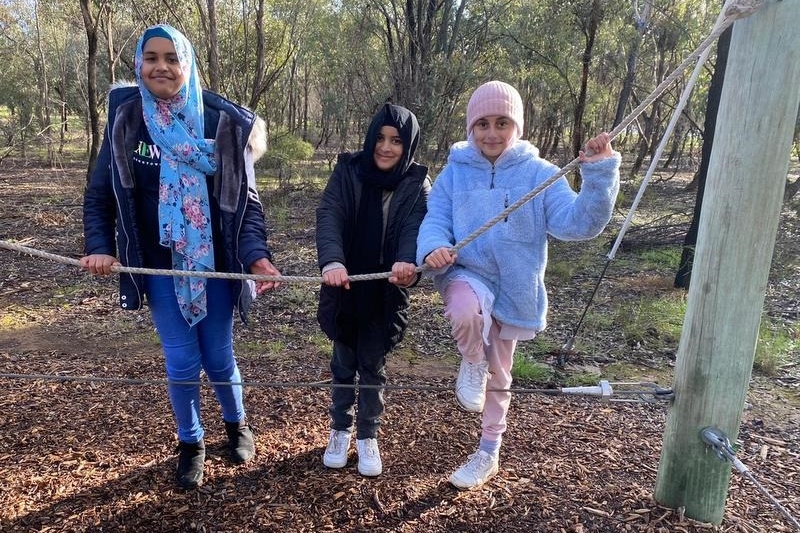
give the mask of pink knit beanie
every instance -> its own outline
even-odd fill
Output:
[[[477,88],[471,96],[467,106],[467,135],[469,136],[475,123],[483,117],[499,115],[511,118],[517,127],[517,135],[521,136],[523,131],[524,113],[522,100],[517,90],[509,84],[494,80],[486,83]]]

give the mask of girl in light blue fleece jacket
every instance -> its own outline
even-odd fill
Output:
[[[456,384],[456,398],[463,409],[482,413],[482,433],[478,449],[449,479],[455,487],[467,489],[482,485],[498,471],[500,445],[511,397],[510,392],[493,392],[510,388],[514,350],[518,340],[529,340],[546,327],[547,298],[544,280],[547,257],[547,234],[562,240],[587,240],[601,233],[610,219],[619,187],[620,155],[612,150],[608,134],[602,133],[586,144],[589,155],[581,151],[582,189],[576,194],[563,177],[455,254],[451,247],[560,170],[539,157],[537,148],[522,139],[524,107],[516,88],[496,80],[480,86],[471,96],[467,109],[467,141],[452,145],[447,164],[434,183],[428,202],[428,212],[420,228],[417,246],[417,264],[425,263],[434,270],[434,284],[444,298],[445,312],[462,359]]]

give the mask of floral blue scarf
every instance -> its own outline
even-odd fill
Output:
[[[171,248],[174,270],[214,271],[214,258],[212,229],[206,176],[216,172],[213,140],[204,138],[204,107],[194,51],[186,37],[172,26],[158,25],[147,29],[138,42],[135,58],[135,73],[142,99],[144,120],[150,136],[161,151],[159,206],[160,245]],[[186,81],[177,94],[167,100],[156,98],[147,88],[141,76],[144,43],[151,37],[164,37],[172,40]],[[191,327],[207,315],[206,278],[176,276],[174,280],[177,302],[186,321]]]

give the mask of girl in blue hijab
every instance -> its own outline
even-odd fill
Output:
[[[104,142],[85,194],[84,209],[85,256],[81,265],[94,274],[109,274],[114,265],[200,272],[227,272],[280,275],[271,262],[262,207],[256,193],[253,163],[263,152],[266,140],[259,120],[252,112],[201,88],[194,51],[186,37],[170,25],[159,25],[148,28],[139,40],[135,56],[136,87],[116,88],[110,92],[108,120]],[[123,274],[120,278],[120,305],[125,309],[139,309],[145,295],[164,353],[169,395],[178,428],[177,482],[186,490],[202,484],[205,454],[204,431],[200,410],[200,376],[203,369],[214,387],[229,441],[230,457],[235,462],[248,462],[255,454],[254,438],[245,418],[241,377],[232,348],[233,310],[237,307],[243,320],[256,294],[276,287],[276,282],[244,282],[192,276],[147,276]]]

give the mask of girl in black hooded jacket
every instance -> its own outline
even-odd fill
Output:
[[[359,474],[376,477],[383,471],[377,440],[384,403],[382,386],[386,384],[385,362],[388,353],[402,338],[408,322],[407,310],[409,303],[408,287],[415,285],[420,278],[415,269],[417,233],[425,214],[430,183],[426,168],[413,160],[419,140],[419,126],[413,113],[401,106],[385,104],[372,119],[361,152],[341,154],[324,191],[316,216],[318,261],[323,280],[317,316],[322,329],[333,342],[333,353],[330,365],[333,384],[330,409],[331,431],[323,462],[329,468],[340,468],[346,466],[353,427],[356,431]],[[351,287],[348,275],[387,272],[393,273],[388,279],[354,282]],[[362,387],[355,389],[356,379]]]

